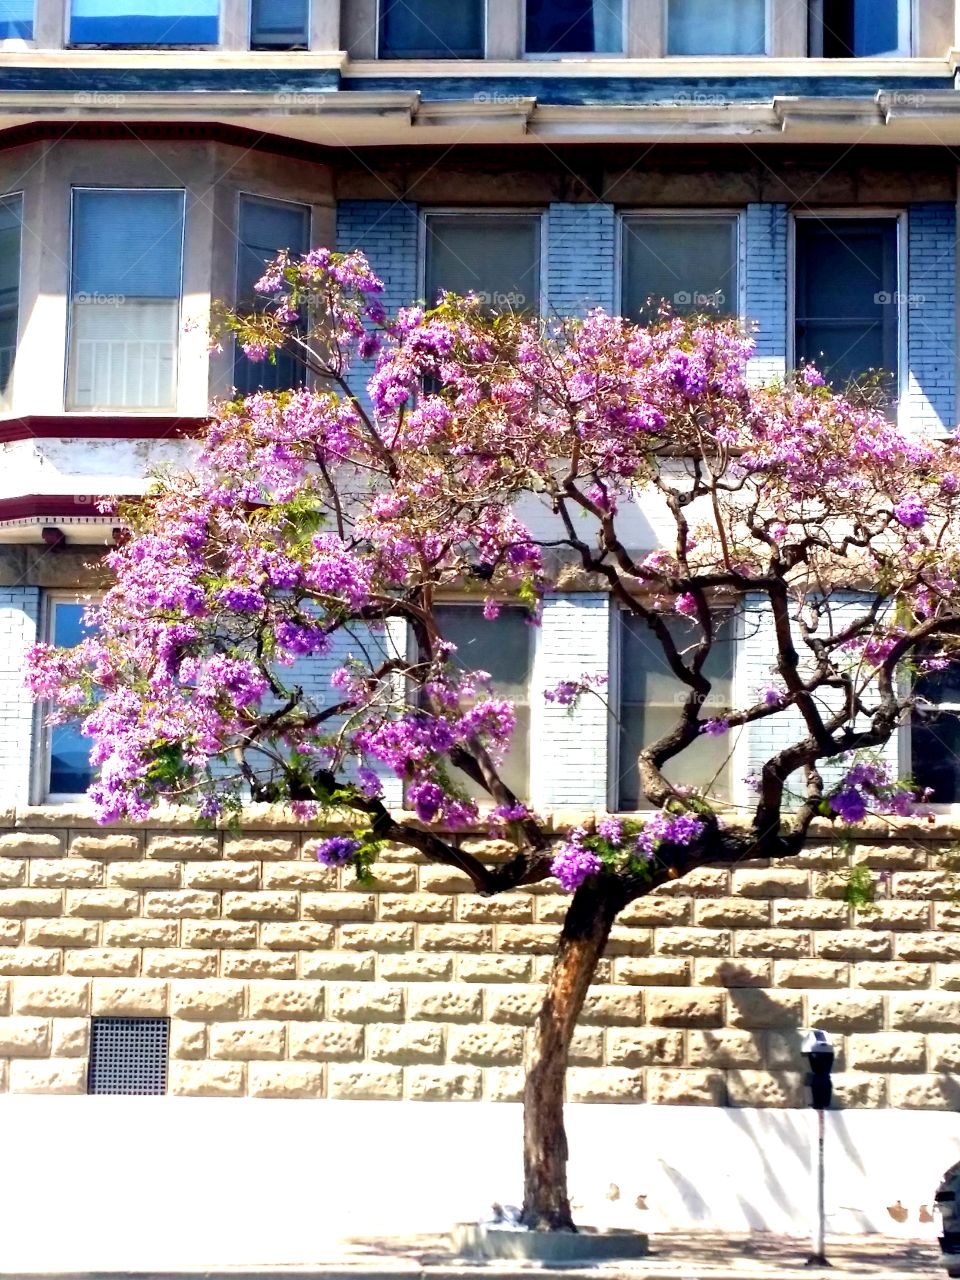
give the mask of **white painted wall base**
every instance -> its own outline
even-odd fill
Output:
[[[517,1105],[211,1099],[7,1096],[0,1099],[0,1270],[317,1262],[331,1257],[342,1238],[443,1231],[453,1222],[481,1216],[495,1198],[510,1202],[519,1197],[520,1109]],[[572,1187],[580,1221],[661,1231],[694,1227],[735,1232],[763,1229],[802,1237],[808,1230],[812,1197],[809,1156],[815,1121],[813,1112],[573,1104],[568,1109]],[[921,1205],[931,1209],[940,1177],[960,1156],[960,1115],[886,1110],[831,1113],[827,1138],[827,1206],[831,1233],[934,1238],[938,1224],[921,1221]],[[901,1224],[887,1210],[899,1203],[908,1213]],[[619,1187],[619,1200],[606,1198],[611,1183]]]

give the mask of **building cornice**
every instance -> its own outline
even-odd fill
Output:
[[[125,440],[157,440],[196,435],[210,419],[203,417],[179,416],[107,415],[64,414],[60,415],[29,415],[0,419],[0,444],[32,439]]]

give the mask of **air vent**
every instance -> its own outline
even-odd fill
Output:
[[[165,1018],[139,1018],[95,1017],[92,1021],[91,1047],[87,1090],[88,1094],[157,1095],[166,1093],[169,1034],[169,1020]]]

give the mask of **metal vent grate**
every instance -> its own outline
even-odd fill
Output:
[[[94,1017],[92,1021],[91,1049],[88,1076],[88,1094],[158,1095],[166,1093],[169,1032],[169,1021],[165,1018]]]

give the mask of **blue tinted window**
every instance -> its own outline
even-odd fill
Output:
[[[21,251],[22,199],[17,195],[0,201],[0,408],[8,408],[18,339],[19,307],[19,286]]]
[[[252,0],[251,21],[251,48],[277,49],[306,48],[309,44],[309,0]]]
[[[244,196],[240,207],[237,294],[240,311],[253,311],[263,299],[253,288],[263,274],[265,266],[282,249],[294,255],[306,253],[309,247],[310,209],[304,205]],[[238,349],[233,380],[239,392],[246,394],[259,389],[275,390],[304,385],[305,372],[302,363],[284,351],[277,352],[275,363],[250,361]]]
[[[94,777],[89,761],[91,742],[82,734],[77,723],[53,726],[50,732],[50,772],[48,790],[51,795],[76,795],[86,791]],[[92,632],[84,623],[84,605],[58,602],[53,605],[52,642],[59,647],[73,647]]]
[[[219,0],[72,0],[70,36],[71,43],[121,46],[212,45],[218,43],[218,22]]]
[[[386,58],[482,58],[484,54],[484,7],[482,0],[381,0],[380,17],[380,56]]]
[[[32,39],[33,35],[34,0],[0,0],[0,39]]]

